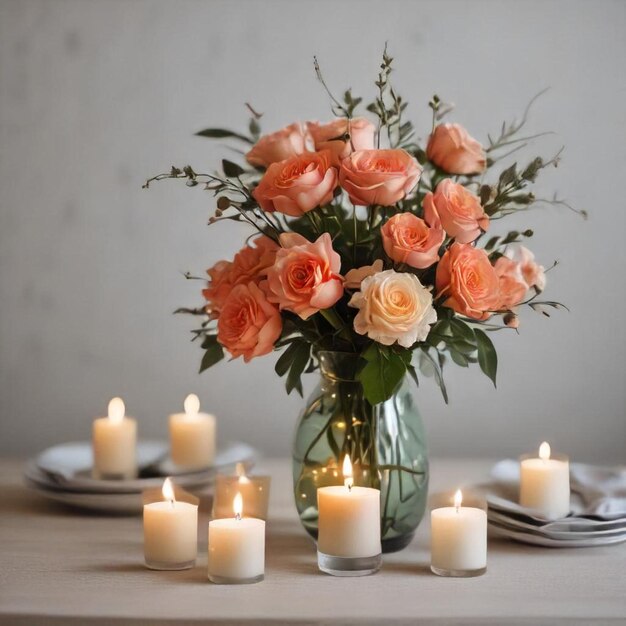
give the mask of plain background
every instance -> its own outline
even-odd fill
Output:
[[[209,125],[245,129],[247,101],[264,113],[263,130],[272,131],[296,119],[329,119],[329,101],[313,75],[312,56],[317,54],[328,82],[338,94],[347,86],[370,99],[384,41],[395,58],[394,84],[411,104],[409,111],[423,138],[430,126],[428,101],[434,92],[458,106],[450,119],[462,123],[480,140],[522,112],[527,101],[544,87],[552,87],[533,109],[528,132],[555,131],[519,158],[551,154],[566,145],[562,166],[543,173],[536,194],[549,198],[554,191],[591,215],[586,222],[566,209],[540,208],[509,224],[536,230],[530,245],[546,267],[558,258],[560,265],[550,273],[546,297],[566,303],[572,312],[558,312],[549,319],[525,310],[519,335],[504,331],[495,336],[500,362],[498,390],[477,370],[447,369],[451,405],[445,406],[433,381],[424,380],[418,392],[432,454],[504,456],[531,450],[544,438],[576,460],[625,461],[625,293],[626,39],[626,2],[488,2],[204,2],[60,0],[0,0],[0,452],[31,453],[56,442],[89,438],[92,416],[102,414],[111,395],[122,395],[145,437],[165,436],[167,414],[180,408],[185,395],[193,390],[218,418],[221,440],[246,439],[268,454],[287,455],[301,399],[284,393],[283,382],[273,373],[274,355],[251,363],[225,363],[198,377],[200,349],[189,341],[193,320],[171,314],[177,306],[200,304],[200,283],[184,281],[182,271],[201,272],[220,258],[231,258],[247,232],[234,226],[206,226],[214,207],[211,195],[168,180],[142,192],[142,180],[177,163],[209,172],[229,151],[192,133]]]

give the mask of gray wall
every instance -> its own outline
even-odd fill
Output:
[[[236,228],[205,226],[213,204],[208,194],[169,182],[141,191],[143,178],[177,163],[209,170],[225,150],[191,133],[207,125],[236,126],[246,123],[245,100],[263,111],[266,131],[297,119],[329,118],[328,102],[312,71],[312,54],[317,53],[330,85],[373,96],[372,84],[385,39],[397,62],[396,85],[411,102],[410,112],[424,133],[429,125],[428,99],[435,92],[459,106],[454,117],[480,139],[520,112],[529,98],[547,85],[553,89],[536,105],[528,131],[555,130],[540,143],[545,154],[567,145],[562,167],[545,173],[538,192],[546,196],[554,189],[591,215],[586,223],[565,209],[538,209],[512,225],[532,226],[537,233],[531,245],[546,265],[559,258],[560,266],[549,274],[548,297],[568,304],[572,311],[547,318],[526,311],[520,332],[496,336],[501,366],[497,392],[478,371],[448,370],[451,403],[446,408],[431,380],[418,391],[433,454],[504,456],[532,448],[544,438],[578,459],[625,460],[625,260],[626,72],[626,2],[177,2],[58,0],[18,1],[0,0],[0,452],[29,453],[56,442],[89,437],[91,417],[103,411],[110,396],[121,393],[145,436],[164,435],[166,414],[179,407],[186,392],[197,391],[205,408],[218,414],[222,439],[245,438],[269,454],[287,454],[300,398],[286,396],[269,357],[249,364],[227,363],[200,377],[196,374],[200,353],[188,340],[192,320],[170,314],[178,306],[199,304],[199,283],[182,279],[183,270],[200,271],[238,249],[244,233]]]

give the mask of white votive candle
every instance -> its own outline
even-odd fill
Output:
[[[202,469],[214,465],[215,449],[215,416],[199,412],[200,404],[197,394],[189,394],[184,401],[184,413],[170,414],[169,421],[170,447],[172,461],[181,468],[189,470]]]
[[[110,479],[126,479],[135,477],[137,473],[136,456],[136,447],[137,425],[133,418],[125,416],[125,405],[121,398],[115,397],[108,404],[108,417],[96,418],[93,423],[92,433],[93,465],[92,473],[95,478]]]
[[[519,501],[521,506],[535,510],[548,519],[556,519],[568,516],[570,509],[569,460],[565,457],[551,458],[551,451],[548,442],[543,442],[540,447],[538,457],[523,457],[520,462],[520,488]]]
[[[318,564],[321,570],[335,575],[362,575],[375,572],[380,566],[381,543],[380,522],[380,491],[372,488],[353,486],[352,469],[349,457],[346,455],[343,466],[344,486],[331,486],[318,488],[317,495],[319,516],[318,523]]]
[[[220,584],[241,584],[258,582],[264,579],[265,555],[265,521],[253,518],[241,518],[242,500],[241,494],[237,494],[233,502],[234,518],[209,521],[208,534],[208,577],[210,581]]]
[[[197,543],[198,509],[197,505],[175,500],[173,487],[168,477],[163,483],[163,493],[164,501],[147,504],[143,507],[144,553],[146,566],[151,569],[164,570],[174,570],[187,569],[194,566],[197,554]]]
[[[237,475],[232,476],[224,475],[217,475],[213,507],[213,519],[232,518],[232,506],[233,500],[237,493],[241,493],[243,504],[242,517],[249,517],[266,520],[268,515],[270,485],[271,481],[269,476],[246,476],[244,464],[237,464]]]
[[[487,547],[487,519],[486,512],[481,509],[461,506],[462,500],[462,493],[458,490],[455,495],[454,506],[435,509],[431,512],[431,570],[438,575],[463,577],[480,575],[486,571]]]

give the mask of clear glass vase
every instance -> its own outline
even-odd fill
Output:
[[[410,390],[409,381],[405,379],[388,400],[373,406],[365,399],[362,386],[356,377],[359,365],[359,355],[336,352],[320,352],[318,356],[320,364],[321,378],[298,422],[293,449],[293,475],[295,500],[301,522],[311,536],[317,539],[317,488],[328,485],[343,484],[342,465],[345,454],[349,455],[353,466],[354,484],[381,489],[381,533],[383,552],[393,552],[404,548],[411,540],[423,516],[426,505],[428,485],[428,463],[423,424]]]

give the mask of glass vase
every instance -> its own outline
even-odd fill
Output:
[[[295,501],[302,525],[313,538],[317,539],[317,489],[322,486],[343,484],[342,465],[345,455],[349,455],[353,466],[354,484],[379,489],[381,493],[381,537],[383,552],[394,552],[402,549],[410,542],[424,514],[428,487],[428,463],[423,424],[411,392],[409,381],[405,379],[386,402],[372,405],[365,399],[362,386],[356,377],[361,359],[357,354],[321,351],[318,355],[321,374],[320,381],[310,397],[297,425],[292,457]]]

